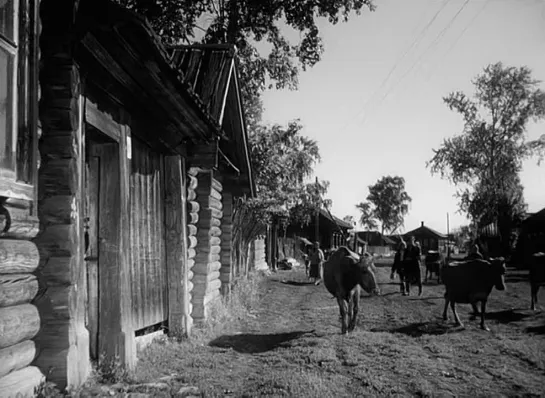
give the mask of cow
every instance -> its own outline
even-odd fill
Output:
[[[323,280],[326,288],[337,300],[339,307],[341,319],[341,330],[342,334],[353,331],[356,325],[359,308],[360,292],[360,287],[369,294],[380,294],[373,268],[372,261],[368,253],[359,256],[343,245],[332,253],[328,261],[324,263],[323,272]]]
[[[481,317],[480,328],[489,332],[489,328],[485,324],[485,319],[486,303],[489,295],[493,287],[501,291],[505,290],[504,275],[506,271],[504,259],[500,257],[489,261],[477,259],[466,261],[454,262],[443,267],[441,276],[446,289],[445,296],[445,304],[443,314],[443,320],[447,321],[447,311],[449,303],[453,312],[456,324],[463,327],[455,308],[455,303],[470,303],[473,309],[473,317],[479,314],[477,307],[477,302],[481,302],[480,319]]]
[[[535,312],[538,301],[537,297],[538,295],[538,291],[540,286],[545,286],[545,252],[538,252],[533,254],[530,263],[529,277],[530,281],[531,293],[531,310]]]
[[[438,284],[441,280],[441,269],[444,264],[444,258],[442,254],[437,251],[429,250],[425,258],[425,265],[426,269],[425,274],[425,282],[429,281],[428,280],[428,273],[431,278],[434,273],[437,277]]]

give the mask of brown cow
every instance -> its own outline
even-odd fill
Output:
[[[447,321],[447,312],[449,302],[457,325],[464,326],[459,318],[455,308],[455,303],[469,303],[473,306],[474,315],[478,315],[477,302],[481,302],[481,320],[480,327],[484,330],[489,330],[485,325],[485,317],[486,303],[489,295],[493,287],[501,291],[505,290],[504,275],[506,271],[504,260],[503,258],[497,258],[489,261],[477,259],[451,263],[442,268],[442,280],[446,287],[445,298],[445,304],[443,314],[443,319]]]
[[[324,264],[323,273],[324,284],[326,288],[337,300],[340,310],[342,335],[355,329],[359,309],[360,291],[360,287],[370,294],[380,294],[373,269],[372,261],[368,253],[366,253],[360,257],[346,247],[342,246],[332,253],[328,261]]]
[[[530,269],[529,273],[531,292],[531,310],[536,310],[538,291],[540,286],[545,286],[545,253],[541,252],[537,252],[539,253],[534,253],[530,262]]]

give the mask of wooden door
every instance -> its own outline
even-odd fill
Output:
[[[85,165],[85,212],[84,216],[85,224],[85,262],[87,278],[87,295],[86,318],[86,326],[89,332],[90,350],[90,355],[92,360],[98,360],[99,300],[99,286],[98,263],[99,259],[98,242],[98,234],[99,226],[98,222],[99,206],[100,159],[96,154],[94,150],[94,145],[89,143],[87,147],[87,153]]]

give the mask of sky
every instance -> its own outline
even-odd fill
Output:
[[[442,99],[454,90],[473,94],[472,81],[486,65],[500,61],[509,66],[529,66],[535,78],[545,81],[545,0],[449,0],[433,22],[429,23],[445,1],[438,0],[375,0],[377,9],[333,26],[321,20],[319,25],[325,48],[322,60],[314,67],[300,74],[298,91],[270,90],[264,94],[264,122],[284,124],[298,117],[305,127],[302,133],[318,142],[322,159],[315,169],[318,178],[330,181],[327,197],[333,201],[331,212],[341,218],[349,214],[359,219],[355,204],[366,200],[369,186],[385,175],[399,175],[406,179],[406,191],[413,198],[405,222],[404,232],[419,227],[422,223],[443,233],[447,232],[447,212],[451,231],[469,221],[458,212],[455,186],[437,176],[432,176],[425,164],[445,139],[460,133],[463,127],[461,116],[447,108]],[[529,212],[535,212],[545,207],[545,161],[538,167],[536,159],[525,162],[521,176]],[[545,121],[529,125],[527,137],[535,140],[545,133]],[[545,82],[539,86],[545,90]]]

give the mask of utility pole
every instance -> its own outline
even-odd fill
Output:
[[[321,205],[321,200],[319,200],[319,201],[315,216],[315,242],[319,242],[319,212]],[[316,175],[315,180],[316,188],[318,196],[320,196],[319,188],[318,183],[318,179]]]
[[[447,211],[447,261],[451,260],[450,259],[450,244],[449,227],[449,214]]]

